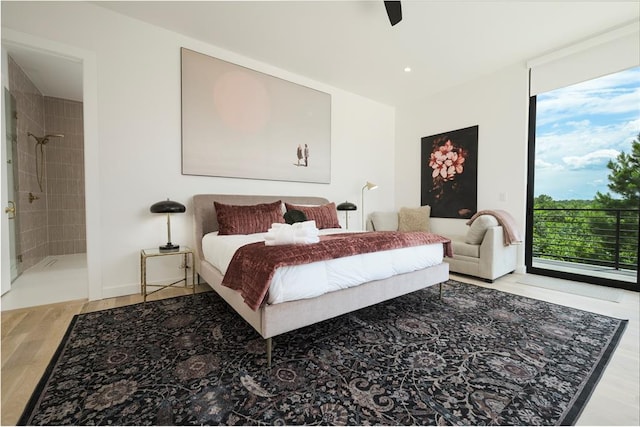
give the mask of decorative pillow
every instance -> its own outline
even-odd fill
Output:
[[[337,215],[336,205],[332,202],[324,205],[316,206],[293,205],[285,202],[286,211],[297,210],[305,214],[308,220],[315,220],[317,229],[334,228],[341,228]]]
[[[293,224],[299,222],[303,222],[307,221],[307,218],[304,212],[297,210],[293,209],[288,211],[284,214],[284,219],[287,224]]]
[[[480,245],[488,228],[499,225],[498,221],[494,216],[490,215],[480,215],[473,221],[465,237],[465,243],[470,244],[476,245]]]
[[[374,212],[370,216],[374,231],[398,231],[398,212]]]
[[[281,201],[254,205],[227,205],[214,201],[219,229],[219,235],[248,234],[267,232],[273,223],[284,223],[284,219],[282,215]]]
[[[404,232],[411,231],[419,231],[430,232],[430,215],[431,207],[428,205],[415,208],[401,207],[398,214],[398,231]]]

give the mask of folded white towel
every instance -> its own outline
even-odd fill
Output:
[[[305,244],[315,243],[319,242],[319,231],[316,226],[315,221],[308,221],[291,224],[274,223],[265,236],[265,245]]]
[[[287,229],[292,228],[297,230],[302,229],[306,229],[316,231],[318,231],[315,220],[308,220],[308,221],[293,223],[295,224],[277,223],[273,223],[270,229],[274,229],[285,228]]]

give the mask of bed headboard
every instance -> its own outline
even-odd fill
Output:
[[[193,196],[194,222],[196,261],[198,263],[203,260],[202,245],[202,237],[206,234],[218,230],[218,225],[214,201],[221,203],[233,205],[250,205],[274,202],[278,200],[289,203],[296,204],[322,205],[330,202],[326,199],[321,197],[289,196],[242,195],[218,194],[199,194]]]

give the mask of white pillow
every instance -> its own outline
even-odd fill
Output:
[[[481,215],[474,220],[471,225],[465,237],[465,241],[467,244],[480,245],[488,228],[499,225],[498,221],[494,216],[490,215]]]
[[[370,216],[374,231],[398,231],[398,214],[395,212],[373,212]]]

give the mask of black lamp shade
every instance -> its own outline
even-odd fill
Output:
[[[346,201],[336,206],[337,211],[353,211],[357,210],[357,206],[350,202]],[[346,222],[346,226],[348,230],[348,224],[348,212],[345,212]]]
[[[169,200],[164,200],[166,201],[161,201],[153,204],[150,208],[150,213],[184,213],[186,209],[185,206],[177,202]]]
[[[336,208],[339,211],[353,211],[357,210],[357,206],[354,204],[350,202],[345,201],[345,202],[339,204]]]
[[[168,240],[166,245],[159,247],[160,252],[172,252],[179,251],[179,245],[172,244],[171,239],[170,214],[173,213],[182,213],[186,211],[185,206],[180,203],[168,199],[153,204],[150,208],[151,213],[167,213],[167,226]]]

